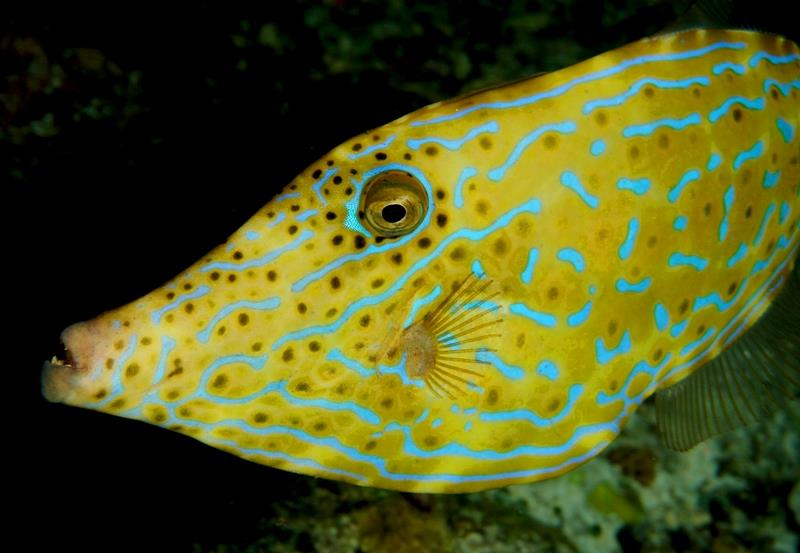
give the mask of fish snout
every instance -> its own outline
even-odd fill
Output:
[[[72,324],[61,333],[61,340],[65,350],[65,356],[63,360],[54,356],[50,361],[45,361],[42,374],[42,392],[47,401],[74,404],[86,403],[90,394],[95,388],[94,383],[102,369],[101,362],[106,340],[105,333],[92,321]]]

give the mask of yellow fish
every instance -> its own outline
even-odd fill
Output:
[[[252,461],[304,474],[411,492],[465,492],[555,477],[600,454],[643,400],[657,391],[658,422],[668,446],[683,450],[716,433],[755,420],[797,392],[800,372],[800,285],[795,267],[800,234],[800,48],[786,38],[752,31],[691,29],[647,38],[565,69],[427,107],[345,142],[306,169],[225,243],[169,283],[129,305],[64,330],[65,359],[45,363],[42,386],[47,399],[145,421],[183,433]]]

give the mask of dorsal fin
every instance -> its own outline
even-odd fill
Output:
[[[757,31],[784,35],[797,42],[798,38],[797,26],[787,22],[792,20],[787,9],[786,3],[776,0],[763,0],[758,4],[741,0],[698,0],[691,5],[684,14],[658,34],[668,34],[693,29],[733,29]]]
[[[784,407],[788,401],[800,397],[800,305],[800,270],[796,266],[793,271],[783,277],[787,281],[779,294],[759,320],[731,347],[678,383],[656,394],[657,423],[664,443],[673,450],[684,451],[712,436],[761,420]]]

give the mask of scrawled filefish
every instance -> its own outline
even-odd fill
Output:
[[[567,472],[602,452],[645,398],[656,392],[659,424],[667,445],[684,450],[714,434],[756,419],[798,392],[800,286],[794,266],[800,241],[800,48],[785,37],[750,31],[689,29],[647,38],[565,69],[426,107],[340,145],[299,175],[225,243],[163,287],[128,305],[66,329],[62,337],[68,355],[45,364],[42,389],[48,399],[148,422],[183,433],[247,459],[291,471],[366,485],[420,492],[463,492],[544,479]]]

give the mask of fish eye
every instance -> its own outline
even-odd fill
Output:
[[[365,187],[362,196],[361,209],[365,216],[368,225],[376,234],[386,237],[395,237],[407,234],[414,230],[423,219],[427,210],[428,200],[426,192],[419,180],[408,173],[401,171],[387,171],[372,178]]]

